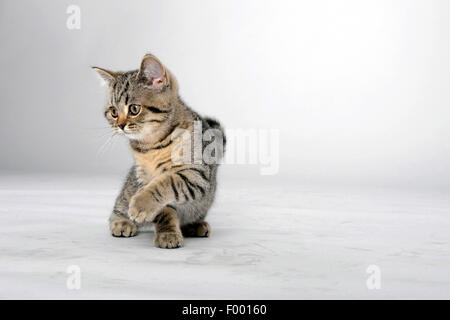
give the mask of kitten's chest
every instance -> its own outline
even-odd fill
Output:
[[[160,150],[152,150],[145,153],[135,153],[136,173],[140,184],[145,185],[149,183],[158,176],[162,174],[167,166],[171,164],[171,148],[165,148]]]

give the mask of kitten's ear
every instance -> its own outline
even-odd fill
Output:
[[[139,72],[138,78],[140,82],[144,83],[144,85],[151,88],[159,91],[163,89],[168,82],[166,70],[162,64],[157,58],[150,54],[146,54],[143,58]]]
[[[91,68],[97,72],[97,73],[101,78],[104,82],[104,83],[108,85],[113,81],[114,81],[117,75],[116,73],[108,70],[97,67],[93,67]]]

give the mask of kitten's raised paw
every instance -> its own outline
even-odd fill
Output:
[[[136,235],[137,231],[136,225],[130,221],[125,219],[120,219],[122,220],[116,220],[111,222],[110,224],[110,228],[111,232],[114,237],[132,237]]]
[[[181,229],[184,236],[189,237],[210,237],[211,235],[211,228],[209,224],[205,221],[201,221],[199,222],[198,222],[183,226]]]
[[[154,244],[158,247],[171,249],[172,248],[177,248],[183,246],[183,236],[178,232],[157,232],[155,236]]]
[[[145,192],[140,192],[133,196],[130,202],[129,206],[128,215],[133,222],[142,223],[146,221],[152,221],[155,217],[158,212],[161,208],[161,205],[157,202]]]

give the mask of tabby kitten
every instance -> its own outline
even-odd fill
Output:
[[[211,235],[210,226],[204,219],[213,202],[216,189],[216,177],[218,162],[190,161],[180,162],[173,157],[186,141],[185,135],[178,132],[188,132],[191,140],[196,133],[194,128],[201,124],[201,133],[213,129],[215,142],[225,140],[223,130],[217,121],[207,118],[203,118],[186,106],[179,96],[177,80],[155,56],[148,54],[143,59],[139,70],[124,72],[112,72],[98,67],[92,67],[107,83],[109,91],[108,101],[103,114],[116,133],[123,134],[128,138],[135,161],[127,176],[121,191],[116,200],[114,208],[109,220],[112,235],[118,237],[131,237],[136,235],[138,228],[146,224],[153,223],[155,228],[154,245],[163,248],[176,248],[183,245],[183,236],[206,237]],[[205,149],[205,141],[201,138],[200,147]]]

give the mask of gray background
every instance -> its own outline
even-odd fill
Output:
[[[145,52],[153,52],[172,70],[179,80],[182,96],[188,104],[201,113],[217,117],[228,128],[274,128],[280,130],[280,171],[278,175],[300,181],[354,184],[448,187],[450,178],[450,107],[450,44],[450,3],[446,1],[121,1],[32,1],[2,0],[0,6],[0,39],[2,46],[0,54],[1,82],[0,169],[5,172],[123,173],[132,161],[124,140],[119,139],[105,150],[98,152],[107,137],[107,124],[101,115],[106,92],[89,66],[96,65],[115,70],[136,69]],[[71,3],[81,7],[81,30],[68,30],[66,9]],[[224,174],[246,177],[259,174],[258,166],[229,166],[224,167]]]

